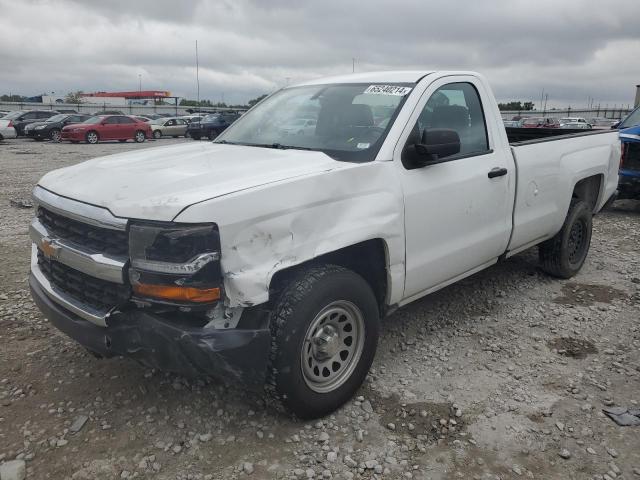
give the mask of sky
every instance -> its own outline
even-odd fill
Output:
[[[581,107],[591,103],[611,106],[633,104],[635,85],[640,84],[640,0],[392,0],[216,0],[0,0],[0,92],[30,96],[44,93],[137,90],[141,79],[142,90],[170,90],[174,96],[196,98],[195,44],[198,40],[200,98],[239,104],[287,85],[323,76],[350,73],[355,65],[355,72],[389,70],[475,70],[487,76],[499,101],[519,100],[540,103],[543,90],[548,96],[548,107]]]

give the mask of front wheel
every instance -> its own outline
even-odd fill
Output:
[[[155,130],[153,133],[153,138],[156,139],[160,139],[162,136],[162,132],[159,130]]]
[[[58,129],[52,129],[50,133],[50,140],[53,142],[58,143],[60,142],[62,138],[61,135],[61,131]]]
[[[139,130],[135,132],[134,139],[136,143],[141,143],[145,141],[146,137],[145,133],[143,131]]]
[[[376,299],[371,288],[363,278],[354,272],[334,264],[306,268],[290,279],[277,300],[270,322],[273,337],[269,371],[269,387],[277,399],[291,412],[303,419],[316,418],[332,412],[351,398],[365,379],[375,354],[379,329],[379,312]]]
[[[91,131],[86,134],[86,139],[87,143],[92,144],[97,144],[99,140],[99,138],[98,133],[94,131]]]
[[[567,216],[561,230],[552,238],[539,245],[539,256],[542,269],[547,273],[553,276],[566,279],[570,278],[577,274],[585,262],[589,250],[592,233],[592,211],[584,201],[574,198],[571,202]]]

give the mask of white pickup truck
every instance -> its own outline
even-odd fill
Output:
[[[542,268],[555,277],[568,278],[580,271],[590,246],[592,218],[616,192],[620,147],[616,131],[559,135],[511,144],[488,83],[477,73],[410,71],[357,74],[313,81],[280,90],[259,103],[213,142],[194,142],[118,154],[50,172],[34,187],[37,214],[30,227],[33,249],[30,282],[34,300],[53,324],[99,357],[129,356],[148,366],[184,374],[210,375],[253,388],[264,386],[291,411],[304,419],[327,414],[349,399],[360,386],[374,358],[381,317],[397,308],[537,244]],[[297,132],[288,127],[304,119],[313,127]]]

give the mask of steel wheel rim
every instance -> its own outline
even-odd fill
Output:
[[[569,261],[573,264],[579,263],[582,258],[584,252],[586,240],[586,226],[582,220],[578,220],[573,224],[569,233],[568,247],[569,257]]]
[[[61,132],[57,130],[54,130],[51,134],[51,140],[55,142],[59,142],[61,138]]]
[[[88,134],[88,139],[89,143],[97,143],[97,134],[96,134],[92,132]]]
[[[335,390],[344,384],[350,377],[358,364],[364,348],[365,332],[364,317],[359,308],[351,302],[344,300],[340,300],[331,303],[321,310],[310,323],[304,337],[301,352],[301,364],[304,381],[310,389],[318,393],[327,393]]]

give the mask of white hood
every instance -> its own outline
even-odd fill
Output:
[[[193,143],[139,150],[98,158],[48,173],[40,180],[39,185],[59,195],[109,209],[115,216],[151,220],[170,221],[182,210],[192,204],[231,193],[291,178],[339,168],[345,165],[320,152],[273,149],[220,144],[193,141]]]

